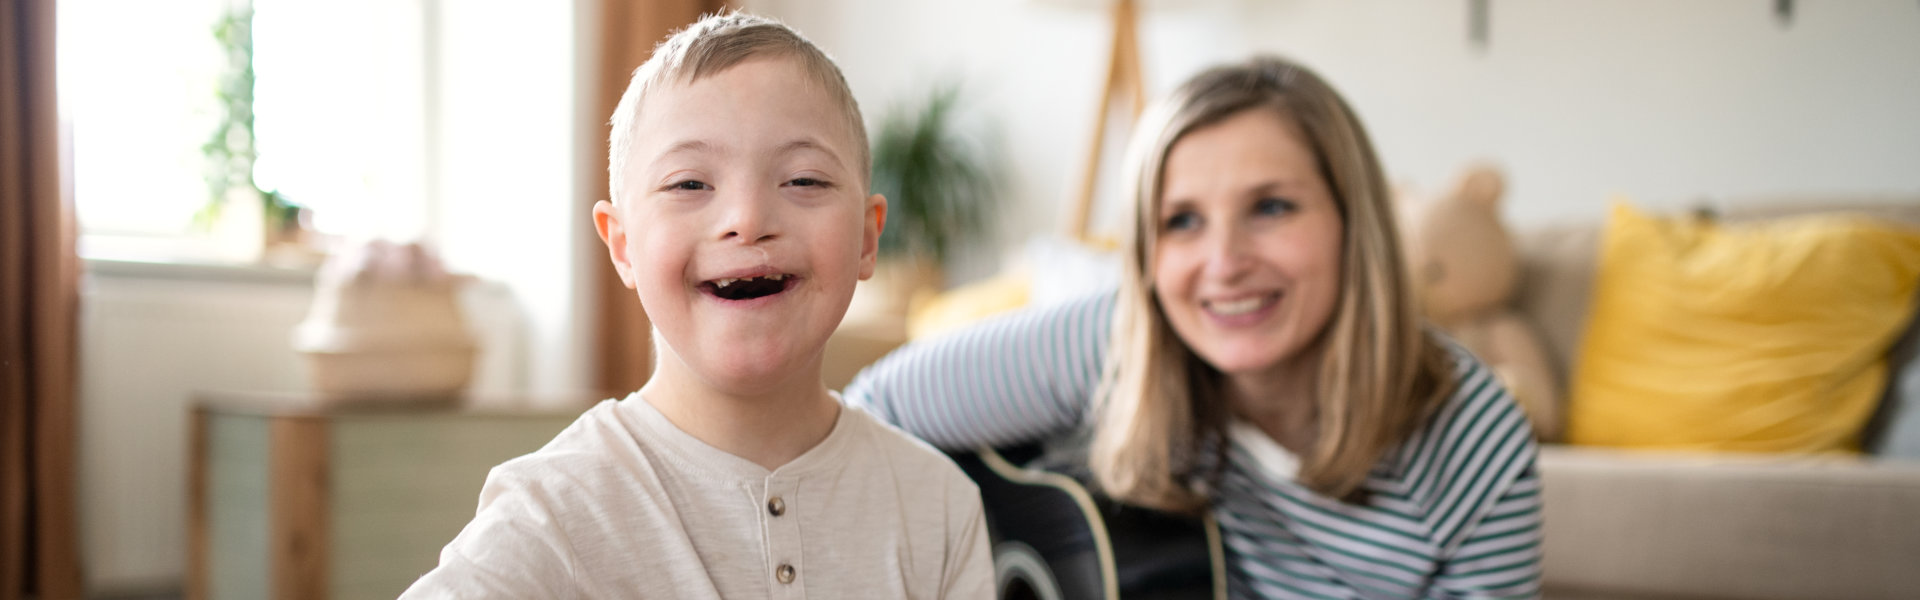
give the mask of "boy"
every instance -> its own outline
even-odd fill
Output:
[[[661,342],[652,379],[637,393],[593,407],[540,451],[503,463],[489,474],[475,518],[442,552],[439,566],[413,585],[405,597],[598,598],[986,598],[992,594],[992,569],[977,489],[947,458],[857,410],[846,409],[819,379],[824,344],[845,313],[857,280],[871,276],[885,215],[885,198],[866,195],[869,161],[862,117],[837,67],[815,46],[778,22],[739,13],[708,17],[671,37],[635,75],[613,116],[610,170],[612,198],[593,207],[595,223],[623,283],[636,290]]]

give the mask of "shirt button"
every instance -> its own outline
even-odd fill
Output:
[[[776,496],[767,501],[767,509],[772,516],[778,517],[783,515],[785,511],[785,505],[783,499]]]
[[[783,584],[791,584],[795,578],[797,573],[795,568],[789,564],[782,564],[776,570],[775,574],[778,581]]]

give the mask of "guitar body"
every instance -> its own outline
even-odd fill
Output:
[[[1119,503],[1090,492],[1083,459],[1050,457],[1036,445],[949,455],[980,487],[990,537],[1000,600],[1157,600],[1226,598],[1224,556],[1217,525],[1210,515],[1199,518],[1180,516]]]

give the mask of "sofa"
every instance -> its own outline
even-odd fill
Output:
[[[1904,338],[1889,351],[1889,381],[1876,416],[1863,434],[1867,454],[1819,456],[1647,451],[1546,444],[1538,461],[1544,484],[1545,578],[1548,598],[1586,599],[1637,598],[1920,598],[1920,455],[1909,441],[1887,440],[1891,427],[1910,427],[1920,409],[1920,361],[1913,360],[1916,327],[1910,324]],[[1591,297],[1602,223],[1533,227],[1513,232],[1522,257],[1520,289],[1513,306],[1537,327],[1563,382],[1574,372]],[[1920,197],[1840,201],[1833,199],[1761,199],[1706,205],[1701,210],[1728,224],[1822,211],[1845,211],[1920,226]]]

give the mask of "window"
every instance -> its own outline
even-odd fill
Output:
[[[219,46],[210,31],[225,3],[215,1],[156,3],[120,0],[69,0],[59,3],[57,17],[59,98],[72,136],[74,183],[77,213],[87,236],[82,252],[93,252],[96,235],[146,241],[149,249],[157,242],[189,233],[195,213],[206,203],[205,162],[198,149],[216,127],[217,107],[214,91],[222,64]]]
[[[258,184],[313,210],[313,227],[330,234],[410,239],[422,236],[427,226],[426,93],[431,77],[427,70],[422,6],[416,1],[368,0],[257,0],[254,24],[257,114],[260,157],[255,173]]]
[[[228,0],[62,0],[58,16],[60,98],[72,138],[75,198],[82,229],[82,254],[90,258],[172,262],[254,262],[261,248],[260,208],[229,201],[222,211],[237,213],[217,222],[207,219],[213,168],[203,149],[228,113],[216,93],[231,64],[214,27],[233,10],[246,10],[247,3]],[[320,234],[414,239],[426,233],[430,205],[426,105],[430,84],[426,21],[421,1],[345,0],[254,0],[253,30],[255,184],[311,211],[309,225]]]

